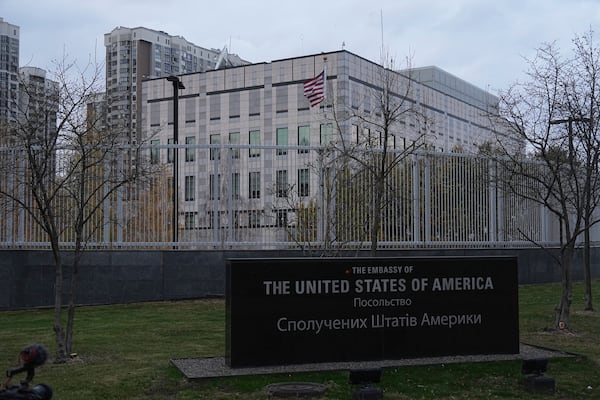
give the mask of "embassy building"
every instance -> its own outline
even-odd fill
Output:
[[[497,135],[489,124],[489,114],[497,109],[498,98],[436,67],[426,67],[395,72],[347,51],[343,50],[178,76],[185,88],[178,91],[178,143],[187,148],[178,150],[181,225],[187,229],[210,228],[223,225],[278,226],[290,224],[288,212],[317,194],[323,182],[311,172],[320,147],[334,143],[356,146],[362,143],[381,148],[381,94],[391,91],[392,102],[401,103],[404,111],[391,128],[387,141],[387,150],[402,151],[410,148],[439,152],[459,151],[476,153],[481,144],[496,141]],[[152,162],[173,167],[173,148],[164,146],[173,143],[174,84],[162,78],[143,81],[142,118],[144,140],[156,147],[152,152]],[[304,92],[304,83],[326,70],[325,99],[312,108]],[[225,221],[212,210],[233,208],[244,212]],[[290,188],[294,188],[295,196],[288,194]]]

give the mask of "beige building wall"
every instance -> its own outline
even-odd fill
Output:
[[[298,128],[309,126],[310,146],[320,146],[322,125],[331,124],[335,127],[334,114],[340,116],[355,113],[373,116],[376,112],[374,94],[382,89],[382,78],[384,71],[381,66],[346,51],[330,53],[307,56],[248,65],[222,70],[193,73],[179,76],[186,89],[179,91],[179,144],[192,143],[197,145],[228,144],[234,138],[235,144],[247,145],[251,143],[251,132],[260,132],[260,145],[273,146],[280,144],[277,139],[278,131],[287,129],[287,146],[298,146]],[[417,140],[424,141],[429,151],[447,152],[459,148],[466,152],[477,152],[477,146],[487,141],[494,140],[495,135],[489,127],[485,109],[479,104],[419,82],[408,74],[395,72],[397,95],[409,94],[408,102],[428,118],[427,124],[422,124],[416,117],[407,116],[405,122],[396,127],[394,145],[399,150]],[[260,157],[250,158],[247,149],[241,152],[240,161],[235,161],[240,177],[240,191],[244,196],[249,190],[249,172],[260,172],[262,191],[260,201],[248,200],[248,209],[271,209],[277,202],[276,196],[267,194],[267,186],[276,181],[276,173],[281,168],[288,168],[288,184],[297,186],[298,170],[314,163],[314,152],[288,151],[284,158],[273,152],[264,152]],[[165,79],[143,81],[142,98],[143,139],[155,144],[167,145],[173,137],[173,84]],[[217,165],[208,148],[197,150],[193,165],[181,161],[179,177],[194,176],[197,199],[191,206],[201,209],[212,200],[205,189],[210,186],[214,170],[222,167]],[[303,94],[304,82],[320,73],[326,67],[327,73],[327,100],[312,109]],[[338,119],[340,130],[333,129],[334,140],[350,142],[358,119]],[[167,163],[167,151],[162,151],[162,163]],[[313,194],[317,184],[313,175],[311,186]],[[490,105],[498,100],[489,94]],[[193,211],[183,204],[182,212]],[[487,96],[482,89],[478,95]],[[211,225],[209,220],[199,224]],[[180,191],[184,190],[180,180]]]

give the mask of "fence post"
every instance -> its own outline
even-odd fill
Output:
[[[15,202],[8,199],[6,200],[2,199],[3,203],[7,205],[5,207],[3,210],[7,216],[4,229],[6,230],[6,243],[10,243],[14,245],[13,228],[13,216],[15,211],[14,206],[10,206],[7,204],[14,204]],[[16,160],[17,158],[13,151],[6,150],[6,152],[3,148],[2,154],[2,158],[6,158],[6,165],[15,165]],[[7,174],[6,190],[14,192],[15,188],[15,180],[13,174]],[[14,160],[9,160],[11,156]]]
[[[125,225],[123,210],[123,193],[124,187],[120,186],[117,190],[116,208],[117,210],[117,222],[116,226],[117,234],[117,244],[120,245],[123,241],[123,228]],[[126,151],[121,157],[118,157],[117,166],[117,170],[120,175],[123,170],[124,166],[123,157],[129,155]]]
[[[317,206],[317,242],[322,244],[324,240],[324,218],[325,214],[324,195],[324,162],[323,158],[322,149],[317,150],[318,158],[318,183]]]
[[[103,241],[107,246],[110,242],[110,231],[111,227],[110,222],[110,200],[108,196],[109,189],[108,184],[110,176],[110,164],[109,160],[105,159],[104,162],[104,177],[103,194],[104,198],[103,203]]]
[[[551,228],[550,217],[548,209],[544,204],[540,204],[541,222],[541,228],[542,232],[541,239],[543,242],[547,242],[551,240]]]
[[[227,237],[224,239],[227,241],[234,241],[233,232],[234,220],[233,197],[233,157],[234,151],[230,146],[227,150],[227,166],[226,170],[227,192],[227,212],[228,218]]]
[[[21,176],[17,179],[18,185],[19,197],[21,200],[22,204],[26,204],[27,200],[25,198],[25,187],[26,171],[27,167],[25,154],[22,155],[24,156],[20,158],[20,168],[18,169]],[[18,208],[17,243],[25,243],[25,208],[21,205],[17,204]]]
[[[489,195],[490,201],[488,221],[489,228],[488,229],[488,240],[491,242],[497,242],[497,189],[498,185],[497,172],[497,163],[493,160],[488,160],[489,170]]]
[[[431,159],[428,155],[425,156],[424,171],[424,198],[425,202],[424,207],[424,213],[425,243],[429,243],[431,240],[431,167]]]
[[[418,243],[420,240],[421,235],[420,216],[420,170],[417,155],[413,154],[412,158],[412,162],[413,192],[413,242]]]
[[[219,230],[219,199],[220,195],[219,190],[219,162],[221,155],[221,150],[219,147],[217,151],[213,152],[213,180],[212,184],[213,204],[213,245],[216,249],[219,245]]]

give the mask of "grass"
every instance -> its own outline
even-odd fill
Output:
[[[351,389],[347,383],[347,373],[337,372],[270,375],[212,379],[190,382],[186,381],[175,367],[169,366],[169,359],[191,357],[220,356],[224,355],[224,302],[220,300],[191,301],[107,306],[83,307],[77,310],[74,348],[79,355],[67,364],[47,364],[37,370],[35,383],[48,383],[53,387],[56,400],[165,399],[187,400],[198,399],[268,399],[264,389],[267,384],[284,381],[309,381],[328,384],[327,399],[352,399]],[[575,284],[571,323],[573,333],[555,333],[547,330],[553,319],[553,309],[559,294],[559,285],[535,285],[520,288],[520,329],[523,342],[581,354],[576,358],[551,360],[548,373],[556,379],[558,389],[553,399],[600,399],[600,312],[583,312],[583,287]],[[541,399],[549,396],[526,393],[520,384],[520,361],[508,361],[394,368],[385,369],[382,381],[385,399]],[[30,310],[14,312],[0,312],[0,366],[13,367],[19,350],[29,343],[43,343],[53,352],[52,310]],[[600,282],[594,282],[594,294],[600,290]]]

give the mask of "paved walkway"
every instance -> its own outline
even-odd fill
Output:
[[[363,362],[324,363],[261,367],[230,368],[226,365],[224,357],[175,359],[171,360],[172,364],[180,370],[188,380],[231,376],[254,375],[272,374],[296,372],[327,371],[408,366],[427,365],[434,365],[458,363],[515,360],[545,358],[575,357],[576,355],[525,344],[520,344],[520,354],[481,355],[436,357],[428,358],[373,361]]]

